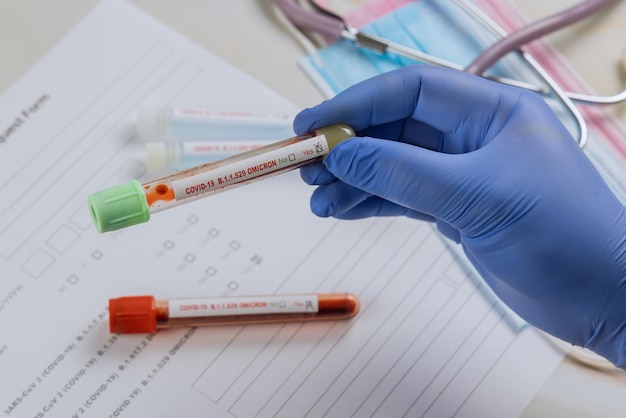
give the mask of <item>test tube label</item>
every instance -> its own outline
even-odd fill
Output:
[[[286,126],[291,128],[292,118],[288,115],[267,114],[261,113],[216,111],[204,109],[175,108],[171,110],[170,123],[185,125],[191,123],[202,123],[215,125],[224,124],[232,125],[234,130],[239,125],[250,125],[256,127],[271,126]]]
[[[226,155],[235,154],[259,148],[259,147],[270,144],[272,142],[260,140],[252,140],[248,141],[238,140],[227,140],[229,141],[219,142],[215,141],[211,142],[184,142],[182,145],[182,157],[199,157],[201,156],[208,157],[215,155]]]
[[[208,316],[252,315],[265,314],[290,313],[317,313],[319,308],[317,295],[281,295],[271,296],[260,296],[221,298],[201,298],[169,299],[169,318],[178,318]]]
[[[309,161],[325,155],[330,151],[325,135],[319,135],[314,137],[287,145],[283,147],[239,161],[201,173],[177,180],[171,182],[177,200],[183,200],[208,191],[218,189],[280,170],[284,168]]]

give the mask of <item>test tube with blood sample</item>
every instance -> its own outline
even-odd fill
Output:
[[[184,170],[168,176],[144,183],[134,180],[100,191],[89,196],[88,201],[91,215],[98,232],[112,231],[148,221],[151,214],[194,200],[295,169],[309,163],[319,161],[337,144],[356,135],[348,125],[339,124],[319,129],[309,133],[293,137],[223,159]]]
[[[156,299],[152,296],[128,296],[109,300],[109,323],[111,332],[123,334],[134,333],[153,333],[160,329],[180,327],[238,324],[272,323],[346,319],[351,318],[358,313],[360,304],[357,297],[349,293],[321,293],[315,294],[248,296],[201,298]]]

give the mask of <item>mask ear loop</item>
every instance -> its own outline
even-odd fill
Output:
[[[523,51],[518,51],[521,56],[550,89],[563,106],[569,113],[575,122],[577,127],[578,134],[576,140],[581,149],[585,147],[587,143],[589,134],[587,124],[582,115],[562,88],[558,84],[532,56]],[[477,6],[471,2],[466,0],[455,0],[456,3],[467,13],[493,32],[497,36],[504,39],[508,36],[505,30],[488,16]]]

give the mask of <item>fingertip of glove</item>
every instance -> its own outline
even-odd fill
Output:
[[[337,179],[321,164],[309,164],[311,165],[306,165],[300,168],[300,176],[302,180],[306,183],[310,185],[325,185],[331,183]]]
[[[312,113],[312,108],[307,108],[298,113],[295,117],[293,123],[293,129],[296,134],[299,135],[309,132],[313,130],[316,122],[316,120]]]
[[[338,177],[342,177],[350,164],[345,163],[350,160],[349,155],[353,155],[356,151],[362,138],[358,137],[355,137],[342,142],[336,145],[332,150],[322,161],[323,164],[329,172]]]
[[[316,199],[312,198],[310,203],[310,207],[313,214],[319,217],[323,218],[327,218],[333,215],[333,212],[327,203],[323,203]]]
[[[301,179],[307,184],[310,185],[314,185],[315,183],[315,174],[311,169],[309,166],[302,166],[299,171]]]

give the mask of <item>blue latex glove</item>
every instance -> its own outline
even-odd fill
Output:
[[[439,230],[462,245],[469,259],[500,298],[528,322],[566,341],[592,349],[621,367],[626,367],[626,211],[572,137],[541,98],[533,93],[495,83],[461,72],[425,66],[414,66],[387,73],[364,82],[313,108],[302,111],[295,119],[294,128],[298,134],[336,123],[347,123],[356,130],[358,137],[341,143],[320,163],[302,168],[301,176],[307,183],[319,185],[311,198],[311,208],[316,215],[350,219],[377,216],[403,215],[436,222]]]

